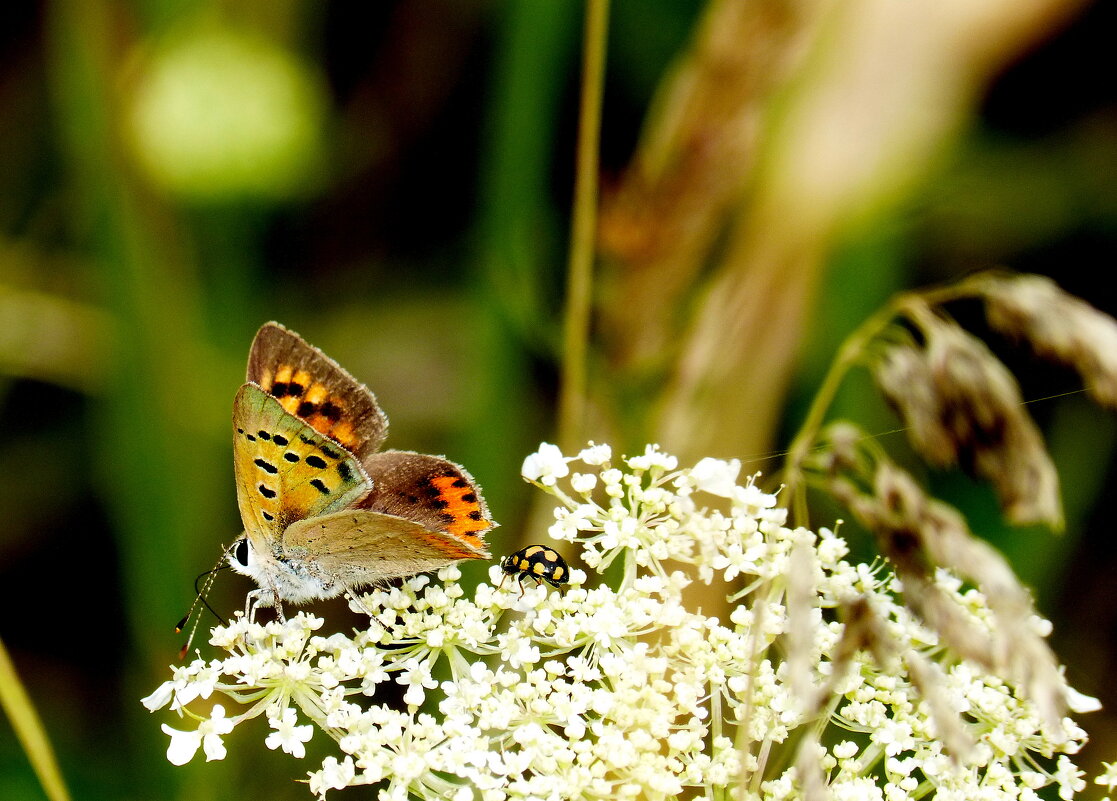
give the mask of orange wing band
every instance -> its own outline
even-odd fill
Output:
[[[322,383],[314,381],[307,370],[294,371],[291,365],[280,365],[273,376],[265,373],[262,388],[278,400],[286,411],[302,420],[320,433],[350,450],[355,449],[359,443],[352,421],[348,419],[350,412],[342,398],[329,395],[327,388]]]
[[[493,526],[486,517],[483,508],[475,490],[469,483],[456,476],[440,476],[431,479],[431,483],[439,492],[439,499],[446,504],[442,511],[452,519],[447,528],[448,532],[462,541],[480,550],[484,550],[484,542],[479,535]]]

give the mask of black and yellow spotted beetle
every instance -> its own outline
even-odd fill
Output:
[[[522,580],[527,577],[535,578],[538,583],[544,581],[557,588],[568,583],[570,571],[568,565],[560,554],[551,548],[541,545],[531,545],[503,558],[500,564],[505,576],[515,576],[520,586],[520,595],[524,594]],[[502,578],[501,586],[505,582]]]

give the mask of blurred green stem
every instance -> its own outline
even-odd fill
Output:
[[[803,476],[803,465],[812,448],[816,443],[828,413],[849,370],[863,359],[873,340],[881,335],[897,317],[902,316],[917,322],[922,315],[932,314],[931,307],[979,294],[980,286],[978,282],[964,281],[957,284],[926,290],[900,293],[867,319],[844,340],[788,451],[785,485],[791,499],[791,508],[797,525],[808,526],[809,522]]]
[[[900,304],[900,298],[895,298],[858,327],[842,344],[819,390],[814,397],[805,419],[790,446],[786,463],[786,486],[791,498],[791,508],[796,525],[807,526],[809,519],[803,475],[803,464],[817,440],[827,414],[849,369],[855,365],[867,348],[872,339],[879,335],[893,319]]]
[[[558,249],[562,237],[549,201],[551,173],[563,83],[577,39],[579,7],[568,3],[540,3],[535,0],[510,0],[500,5],[483,138],[476,222],[477,288],[475,333],[479,358],[474,377],[479,390],[472,422],[463,436],[462,451],[472,453],[470,468],[485,481],[486,495],[494,510],[511,503],[522,482],[518,475],[523,454],[538,446],[538,430],[550,423],[543,414],[544,404],[532,392],[526,347],[549,355],[556,350],[549,290],[558,270],[549,257]],[[510,538],[511,526],[500,531]]]
[[[583,35],[583,60],[575,184],[564,325],[561,393],[559,407],[559,441],[565,450],[574,447],[584,434],[587,376],[587,360],[593,263],[595,254],[598,201],[598,158],[609,6],[608,0],[588,0]]]
[[[210,435],[229,414],[214,387],[232,378],[209,353],[201,322],[201,286],[177,215],[139,181],[126,147],[127,98],[122,81],[130,57],[138,53],[129,6],[97,0],[68,0],[48,5],[48,63],[59,147],[68,169],[67,195],[74,211],[74,237],[86,254],[105,308],[117,325],[104,397],[91,409],[90,471],[111,518],[126,612],[128,658],[120,696],[112,699],[111,715],[122,723],[110,747],[131,754],[128,771],[120,775],[119,797],[148,797],[155,786],[163,797],[203,798],[202,777],[174,771],[163,756],[166,745],[146,732],[138,720],[147,713],[126,698],[164,671],[176,648],[169,631],[189,600],[187,575],[198,541],[227,525],[224,476],[210,469],[223,444]],[[102,748],[106,743],[89,742],[85,748]]]
[[[9,718],[16,735],[23,747],[46,795],[50,801],[67,801],[71,798],[61,774],[54,753],[40,719],[19,677],[2,641],[0,641],[0,703]]]

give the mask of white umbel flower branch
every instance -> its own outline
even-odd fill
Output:
[[[655,447],[616,462],[608,446],[592,445],[573,458],[547,444],[524,462],[524,477],[559,500],[550,536],[574,545],[582,562],[593,569],[615,566],[609,583],[575,568],[565,589],[509,583],[496,564],[471,598],[465,597],[456,567],[364,595],[360,604],[379,620],[363,633],[321,635],[322,620],[305,614],[263,626],[241,619],[213,631],[210,642],[226,656],[184,666],[143,702],[152,710],[168,707],[199,722],[188,732],[170,728],[169,760],[181,765],[202,750],[208,760],[225,756],[224,734],[262,714],[271,725],[264,745],[301,759],[315,727],[335,742],[335,753],[309,770],[309,788],[318,798],[349,785],[378,785],[380,799],[586,799],[708,797],[763,799],[851,798],[1034,799],[1044,785],[1069,799],[1083,782],[1071,759],[1086,737],[1071,719],[1052,727],[1013,684],[943,650],[938,638],[898,602],[899,583],[877,566],[850,564],[844,541],[831,530],[790,529],[775,496],[738,479],[739,463],[705,459],[688,469]],[[980,629],[993,617],[985,601],[943,570],[935,578],[937,591],[954,599]],[[726,621],[687,607],[683,590],[695,580],[720,589],[734,604]],[[377,689],[390,682],[404,687],[402,709],[377,701]],[[242,711],[226,717],[229,701]]]

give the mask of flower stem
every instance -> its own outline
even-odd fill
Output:
[[[586,407],[587,363],[592,272],[596,239],[598,181],[598,158],[609,6],[608,0],[588,0],[583,35],[583,65],[570,252],[569,256],[564,324],[561,393],[559,407],[559,447],[569,448],[582,437]]]

